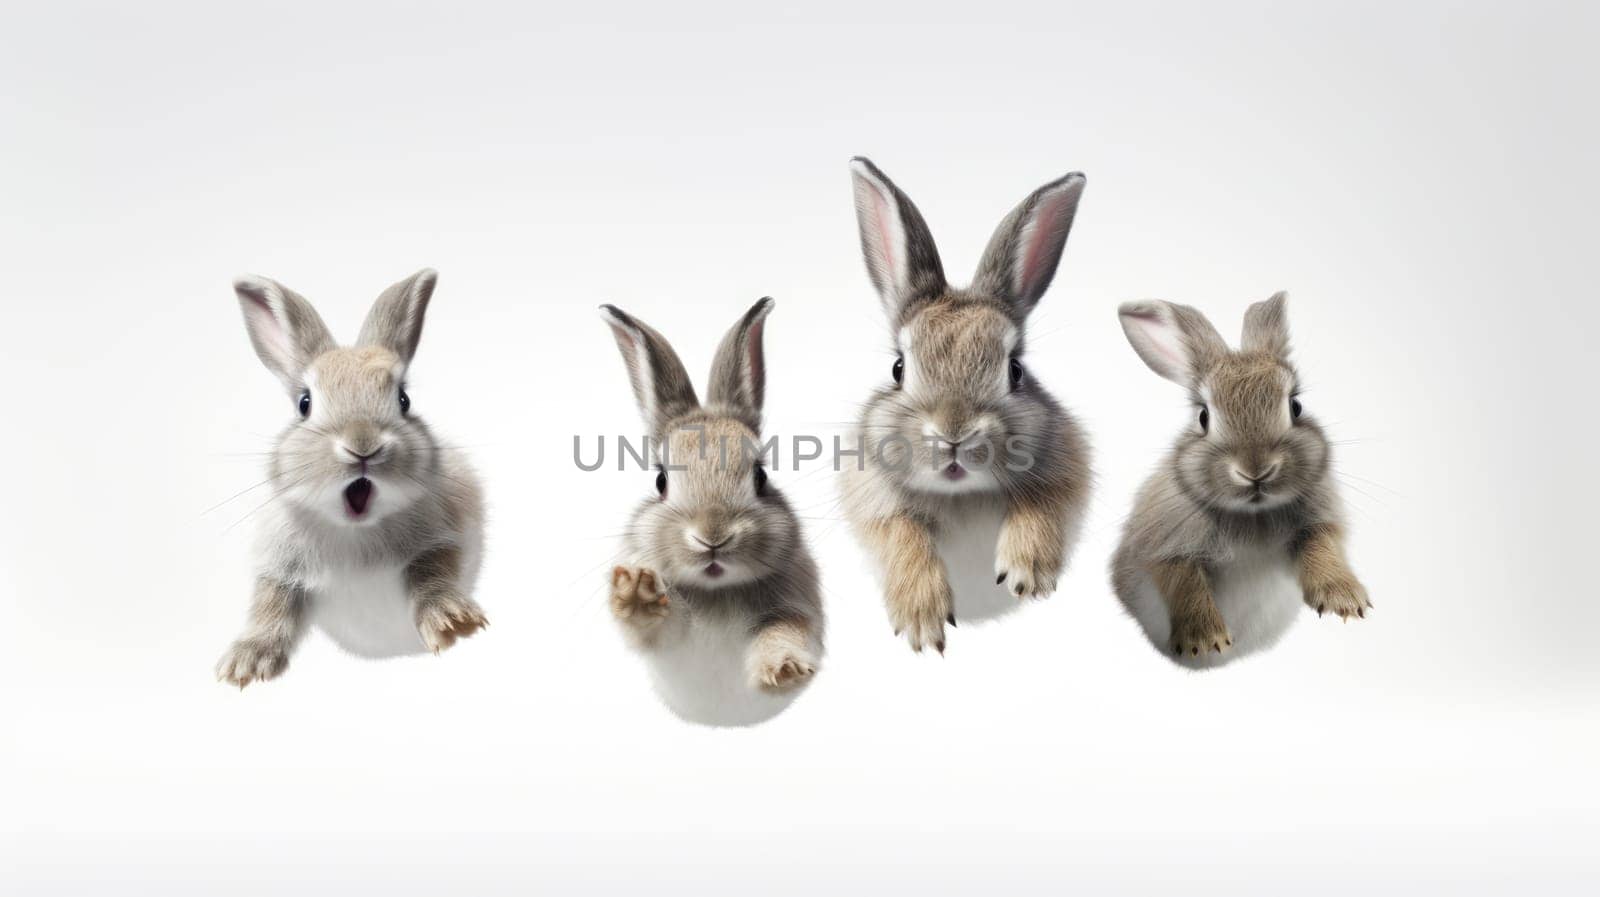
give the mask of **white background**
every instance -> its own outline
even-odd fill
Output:
[[[0,13],[0,170],[6,513],[0,517],[0,887],[10,892],[306,893],[573,890],[659,893],[1054,890],[1068,884],[1151,892],[1403,890],[1428,881],[1466,890],[1575,890],[1595,872],[1600,624],[1594,584],[1596,13],[1577,4],[1103,5],[921,2],[892,10],[826,2],[763,15],[743,3],[563,9],[249,4],[33,5]],[[571,436],[639,431],[619,359],[593,306],[612,301],[665,331],[701,378],[717,337],[755,298],[771,293],[769,432],[834,434],[890,366],[886,333],[858,254],[846,160],[868,153],[920,203],[955,279],[971,270],[991,229],[1031,188],[1076,168],[1090,180],[1060,274],[1031,324],[1030,366],[1090,427],[1099,480],[1085,540],[1059,594],[996,625],[955,630],[946,657],[914,655],[891,634],[864,558],[839,521],[827,472],[775,473],[803,513],[825,576],[831,648],[814,688],[776,722],[743,732],[690,728],[662,710],[608,620],[600,588],[617,532],[652,475],[576,470]],[[427,264],[443,272],[413,376],[417,411],[477,459],[494,507],[481,593],[493,628],[437,658],[360,662],[313,636],[281,680],[236,692],[213,681],[211,666],[243,621],[250,584],[249,517],[264,489],[208,509],[251,484],[290,405],[250,351],[228,281],[243,271],[273,276],[310,297],[345,339],[383,286]],[[1275,652],[1208,675],[1185,674],[1154,654],[1111,596],[1103,570],[1133,492],[1187,417],[1183,395],[1140,364],[1115,323],[1119,301],[1156,296],[1200,305],[1231,337],[1247,303],[1286,288],[1309,407],[1331,427],[1353,514],[1353,562],[1377,604],[1364,623],[1304,618]]]

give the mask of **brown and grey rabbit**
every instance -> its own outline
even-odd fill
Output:
[[[726,334],[714,357],[706,405],[702,407],[678,355],[658,332],[613,306],[601,306],[628,370],[657,464],[653,494],[638,506],[629,522],[620,564],[610,575],[611,608],[629,642],[648,662],[657,693],[671,710],[686,720],[711,725],[751,725],[782,712],[812,680],[823,652],[824,622],[817,569],[805,543],[798,518],[769,478],[758,443],[765,390],[764,324],[774,302],[764,297]]]
[[[890,323],[896,357],[889,378],[866,402],[856,430],[862,457],[842,460],[842,506],[855,531],[880,564],[890,622],[917,652],[927,645],[944,651],[946,623],[995,617],[1017,607],[1019,599],[1051,595],[1079,534],[1091,486],[1088,442],[1081,427],[1032,374],[1025,361],[1025,325],[1058,268],[1086,179],[1079,173],[1069,174],[1034,191],[1002,221],[989,243],[970,287],[948,285],[933,238],[912,201],[869,161],[858,157],[852,164],[856,210],[867,267]]]
[[[1232,351],[1202,313],[1190,307],[1157,301],[1124,304],[1119,311],[1122,325],[1137,354],[1158,374],[1188,389],[1193,406],[1191,421],[1162,465],[1143,485],[1110,568],[1115,592],[1156,648],[1186,668],[1211,668],[1275,644],[1297,617],[1302,602],[1319,612],[1364,619],[1372,603],[1345,560],[1340,504],[1331,472],[1330,447],[1322,429],[1301,403],[1297,373],[1290,361],[1285,294],[1280,293],[1247,309],[1240,351]]]
[[[271,500],[261,511],[256,585],[247,628],[217,664],[218,678],[239,686],[280,676],[307,627],[314,624],[350,654],[374,658],[440,651],[488,624],[472,596],[483,545],[484,507],[476,476],[457,451],[441,447],[411,406],[405,383],[438,275],[425,269],[387,289],[375,300],[354,347],[338,347],[317,312],[303,297],[271,280],[247,276],[234,283],[248,332],[257,354],[285,387],[294,416],[277,440],[269,465]]]

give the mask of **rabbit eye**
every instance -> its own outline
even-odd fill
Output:
[[[762,465],[756,465],[754,468],[754,482],[756,494],[763,497],[767,494],[768,477]]]
[[[667,490],[667,476],[664,468],[658,468],[658,472],[655,481],[655,486],[659,495],[664,498]]]
[[[411,401],[404,388],[400,388],[398,395],[398,399],[400,410],[403,415],[408,414],[411,406]]]
[[[308,418],[311,410],[311,396],[309,390],[304,390],[300,395],[297,405],[298,412],[302,419]]]
[[[892,375],[894,382],[898,385],[903,384],[904,374],[904,361],[903,356],[899,356],[894,363],[892,369]]]
[[[1298,421],[1302,415],[1303,408],[1299,398],[1291,396],[1289,406],[1292,421]]]
[[[1022,384],[1024,373],[1024,369],[1019,359],[1012,357],[1009,363],[1009,369],[1010,383],[1013,390]]]
[[[1210,417],[1208,407],[1202,404],[1199,408],[1197,420],[1202,435],[1207,434],[1209,430]]]

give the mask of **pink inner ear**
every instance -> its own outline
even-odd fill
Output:
[[[873,203],[875,219],[875,227],[878,232],[880,247],[885,266],[885,272],[891,284],[897,284],[899,279],[896,273],[898,263],[892,250],[892,243],[887,224],[889,211],[887,199],[879,188],[874,185],[871,188],[873,195]]]
[[[286,368],[295,363],[296,355],[290,343],[288,335],[275,314],[269,301],[252,293],[247,295],[249,303],[248,312],[252,328],[264,344],[276,357],[281,365]]]
[[[750,329],[747,338],[747,368],[750,379],[749,386],[752,402],[756,399],[757,384],[764,376],[764,365],[762,337],[764,326],[764,319],[756,322]]]
[[[1032,226],[1027,230],[1027,244],[1024,248],[1017,276],[1016,289],[1019,295],[1031,295],[1045,266],[1052,255],[1060,234],[1069,197],[1064,193],[1058,193],[1045,201],[1034,214]]]
[[[1176,329],[1158,316],[1141,314],[1129,315],[1144,336],[1146,346],[1162,359],[1174,373],[1181,373],[1188,368],[1188,359],[1180,344],[1181,336]]]

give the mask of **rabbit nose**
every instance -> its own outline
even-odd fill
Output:
[[[941,448],[948,450],[953,450],[958,448],[975,434],[976,430],[966,429],[960,431],[961,435],[954,437],[947,435],[952,432],[957,432],[957,428],[941,427],[932,423],[926,423],[922,429],[923,435],[930,440],[936,440]]]
[[[686,532],[692,548],[696,546],[704,549],[714,551],[728,544],[732,536],[718,534],[720,539],[715,536],[708,538],[698,531],[691,529]]]
[[[384,452],[388,446],[388,442],[351,443],[340,443],[339,449],[351,463],[367,464],[375,462]]]
[[[1254,472],[1242,466],[1237,461],[1230,463],[1230,474],[1239,485],[1248,485],[1259,486],[1270,482],[1275,479],[1281,470],[1281,460],[1274,459],[1263,466],[1254,465]]]

